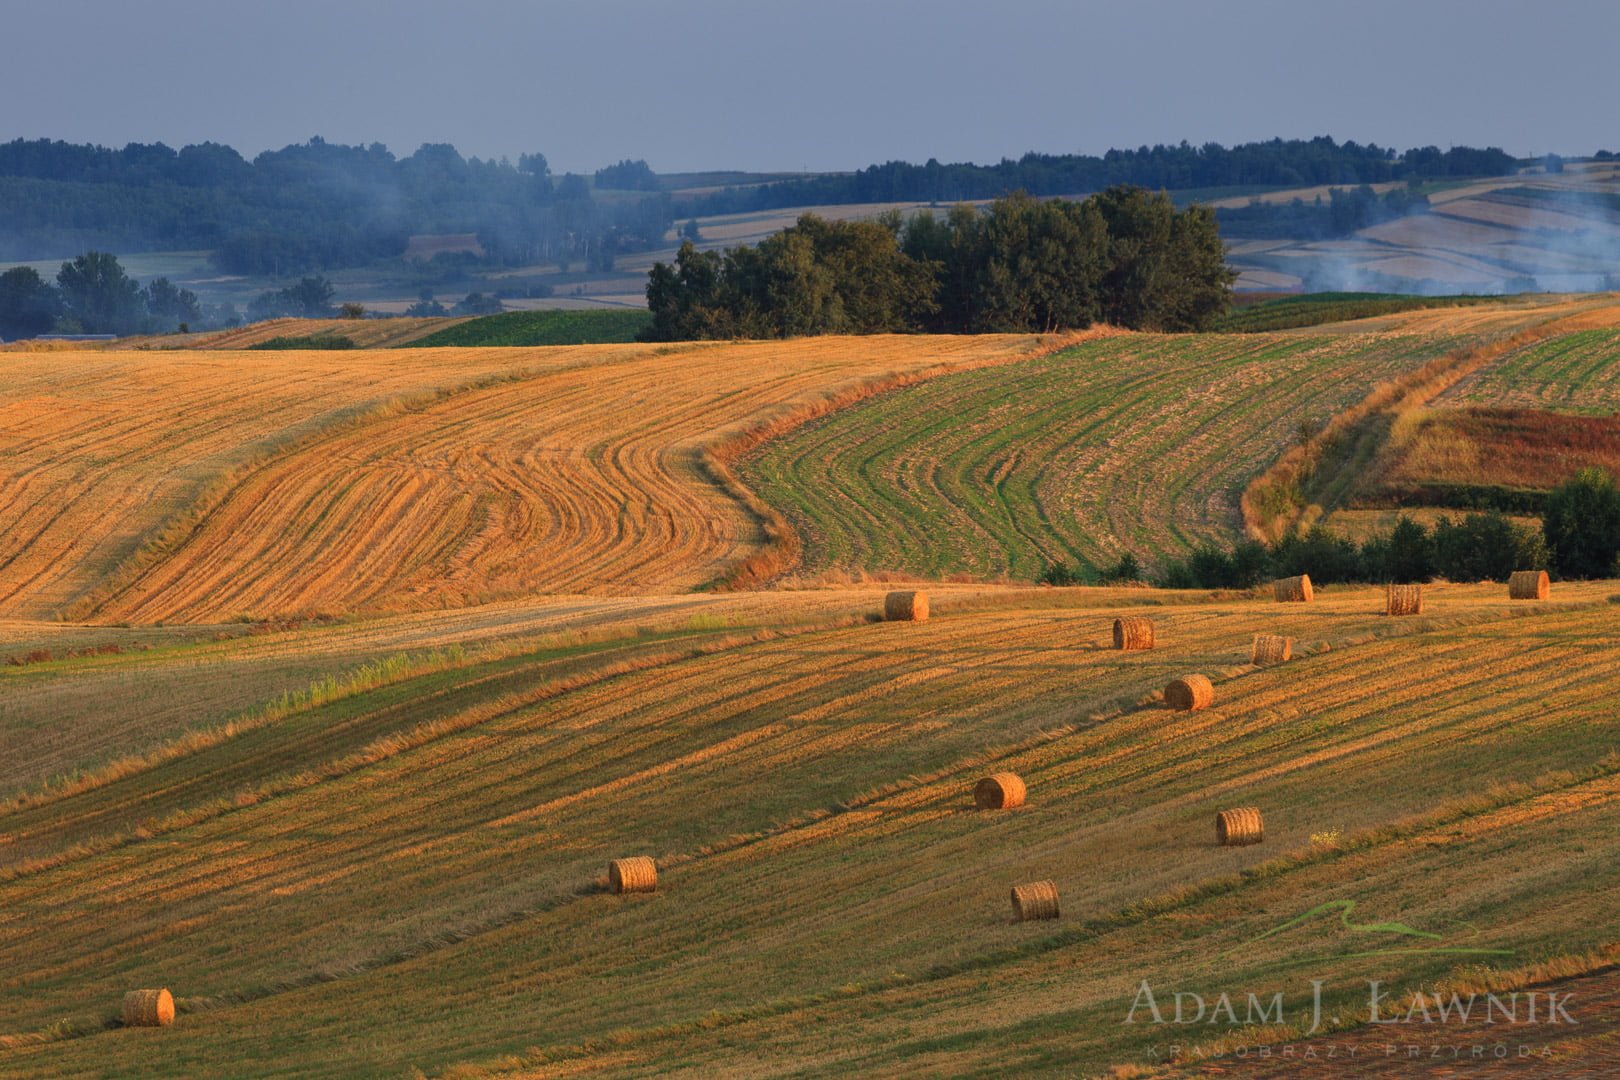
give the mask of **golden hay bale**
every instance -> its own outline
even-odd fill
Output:
[[[1296,577],[1279,579],[1273,582],[1275,600],[1279,602],[1310,602],[1313,598],[1314,593],[1308,574],[1303,574]]]
[[[1020,777],[1012,773],[997,773],[980,779],[975,786],[974,795],[977,809],[1012,809],[1024,805],[1027,787]]]
[[[1116,619],[1113,625],[1113,640],[1115,648],[1121,650],[1151,650],[1155,643],[1154,625],[1150,619],[1143,617],[1124,617]]]
[[[1291,659],[1293,639],[1283,636],[1261,634],[1254,638],[1251,655],[1251,663],[1257,665],[1269,663],[1285,662]]]
[[[1207,677],[1197,674],[1193,674],[1176,679],[1166,686],[1164,693],[1165,701],[1170,708],[1180,711],[1190,711],[1202,709],[1212,704],[1214,697],[1213,685]]]
[[[618,894],[656,891],[657,871],[655,861],[649,857],[641,856],[613,860],[609,865],[609,884],[612,892]]]
[[[1059,917],[1058,893],[1054,882],[1048,880],[1014,886],[1011,890],[1011,899],[1017,921],[1026,921],[1046,919],[1055,919]]]
[[[1262,843],[1264,835],[1263,819],[1259,808],[1245,807],[1218,812],[1216,823],[1218,843],[1223,846],[1240,846]]]
[[[122,1006],[122,1023],[127,1027],[167,1026],[173,1023],[175,1016],[175,1006],[170,991],[166,988],[128,991],[124,996]]]
[[[1390,584],[1386,588],[1386,615],[1397,616],[1420,615],[1423,610],[1422,586],[1417,584],[1403,585]]]
[[[884,614],[885,621],[926,621],[929,616],[929,605],[927,593],[922,591],[893,591],[886,594]]]
[[[1511,599],[1526,600],[1547,600],[1550,593],[1550,580],[1546,571],[1542,570],[1513,571],[1509,579],[1509,595]]]

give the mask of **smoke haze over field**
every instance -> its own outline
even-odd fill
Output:
[[[60,0],[50,4],[8,4],[1,16],[7,55],[0,69],[0,139],[45,137],[108,144],[225,142],[249,155],[319,135],[340,143],[384,142],[402,156],[425,142],[452,142],[466,154],[491,157],[541,151],[557,170],[588,171],[622,158],[646,158],[655,169],[837,170],[898,158],[990,161],[1031,150],[1090,153],[1163,141],[1226,142],[1328,133],[1393,146],[1499,145],[1516,154],[1620,149],[1620,129],[1613,120],[1610,51],[1620,20],[1613,0],[1424,0],[1364,0],[1351,8],[1272,0],[1112,2],[1013,0],[996,6],[955,0],[823,0],[808,2],[605,0],[563,4],[528,0],[296,0],[252,5],[204,0]]]

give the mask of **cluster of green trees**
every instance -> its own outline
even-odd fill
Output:
[[[404,314],[410,317],[481,316],[502,313],[504,306],[499,296],[486,294],[476,291],[469,293],[449,308],[437,300],[431,288],[423,288],[419,293],[417,302],[406,309]]]
[[[1110,150],[1101,156],[1029,154],[992,165],[888,162],[845,175],[822,176],[748,187],[736,187],[681,203],[675,208],[681,216],[740,212],[793,206],[903,201],[953,202],[991,198],[1018,189],[1037,195],[1080,194],[1122,184],[1173,190],[1256,186],[1357,185],[1405,179],[1510,174],[1517,161],[1500,149],[1422,147],[1398,154],[1392,149],[1322,136],[1308,140],[1272,140],[1225,147],[1217,143],[1144,146],[1134,150]]]
[[[641,195],[599,202],[585,176],[553,177],[543,154],[522,154],[517,162],[465,159],[449,144],[427,144],[399,160],[382,145],[346,146],[315,139],[246,160],[231,147],[207,143],[174,150],[162,144],[131,144],[119,150],[47,140],[17,140],[0,145],[0,205],[5,207],[0,260],[51,258],[86,249],[133,251],[210,249],[223,273],[286,276],[372,263],[402,255],[412,234],[476,232],[491,262],[514,266],[561,260],[585,262],[658,245],[674,221],[666,194],[645,187],[644,163],[624,162],[607,170],[609,181],[637,185]]]
[[[1232,283],[1213,214],[1204,207],[1177,210],[1166,195],[1121,185],[1081,201],[1034,199],[1021,193],[997,200],[982,210],[959,205],[942,218],[925,211],[904,222],[897,212],[873,221],[831,222],[812,215],[756,246],[713,252],[683,244],[673,265],[655,264],[646,292],[654,322],[644,336],[648,340],[795,336],[827,333],[1051,331],[1082,328],[1100,320],[1127,327],[1166,331],[1198,330],[1225,312]]]
[[[250,322],[288,316],[307,318],[331,318],[337,313],[333,303],[335,288],[324,276],[304,276],[296,284],[277,290],[266,290],[249,303],[246,316]]]
[[[597,170],[594,175],[595,188],[603,189],[637,191],[656,191],[660,189],[659,178],[646,161],[638,160],[623,160],[613,165]]]
[[[1388,535],[1374,537],[1358,545],[1319,526],[1268,546],[1251,540],[1226,549],[1204,544],[1185,559],[1167,564],[1155,584],[1172,588],[1250,588],[1279,577],[1309,574],[1315,583],[1370,582],[1412,583],[1441,578],[1456,582],[1505,581],[1514,570],[1549,569],[1566,579],[1620,577],[1620,492],[1610,474],[1589,467],[1549,494],[1541,530],[1519,526],[1497,511],[1468,515],[1456,521],[1442,516],[1432,530],[1402,515]],[[1079,569],[1059,567],[1049,571],[1046,581],[1071,584]]]
[[[0,274],[0,341],[26,338],[52,332],[102,334],[164,333],[213,325],[228,325],[238,320],[229,305],[204,307],[192,291],[177,287],[163,277],[154,278],[144,287],[129,277],[114,255],[92,251],[63,263],[53,283],[44,279],[33,267],[17,267]]]

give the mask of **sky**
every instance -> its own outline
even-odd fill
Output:
[[[452,142],[468,157],[544,152],[555,172],[592,170],[623,158],[644,158],[657,170],[841,171],[891,159],[990,162],[1025,152],[1088,153],[1160,142],[1232,142],[1324,134],[1387,146],[1497,145],[1515,154],[1620,152],[1620,110],[1612,50],[1620,32],[1620,1],[1606,0],[1353,0],[1112,0],[928,0],[254,0],[0,0],[0,140],[47,137],[104,144],[225,142],[249,156],[319,135],[332,142],[385,144],[402,157],[424,142]]]

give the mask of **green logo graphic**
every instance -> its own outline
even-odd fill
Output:
[[[1234,952],[1336,912],[1340,927],[1354,934],[1385,935],[1398,941],[1411,942],[1403,947],[1393,942],[1386,947],[1372,947],[1334,955],[1341,958],[1405,955],[1512,956],[1515,950],[1446,944],[1446,935],[1417,929],[1402,922],[1355,923],[1349,918],[1358,904],[1355,900],[1329,901],[1229,949],[1218,955],[1222,960]],[[1476,937],[1480,931],[1468,924],[1467,929]],[[1300,957],[1299,962],[1318,957]]]

